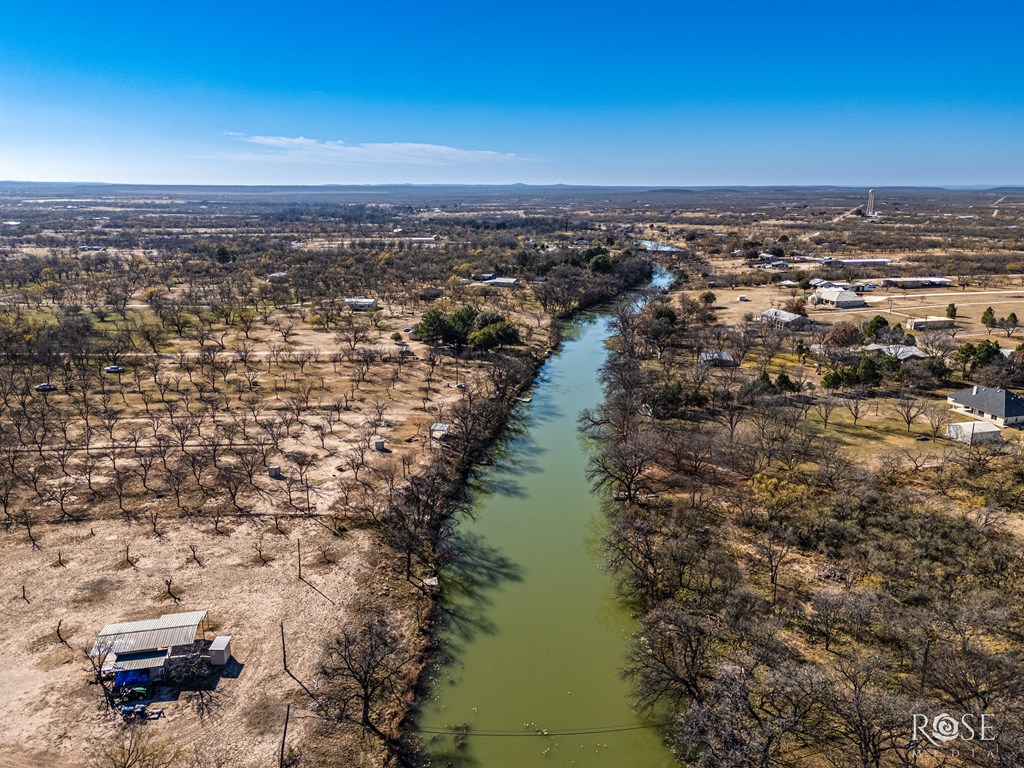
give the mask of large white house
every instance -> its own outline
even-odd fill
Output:
[[[811,326],[812,321],[805,316],[775,308],[771,308],[760,313],[761,322],[775,327],[793,330],[802,330]]]
[[[855,293],[839,288],[828,288],[819,290],[810,297],[809,302],[815,305],[819,305],[830,306],[836,308],[857,308],[866,306],[866,301]]]
[[[958,411],[993,423],[1001,427],[1015,426],[1020,427],[1024,426],[1024,398],[1008,389],[975,386],[954,393],[946,399]]]

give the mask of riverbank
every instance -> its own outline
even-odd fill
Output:
[[[420,717],[406,726],[419,730],[427,759],[437,766],[472,758],[482,765],[526,765],[542,757],[549,764],[560,764],[557,732],[572,731],[581,725],[600,726],[604,743],[594,765],[615,765],[638,755],[666,756],[656,729],[636,716],[629,704],[628,691],[618,675],[627,639],[634,629],[630,615],[617,600],[595,544],[594,533],[601,520],[600,501],[591,495],[585,474],[587,457],[576,436],[576,416],[580,408],[596,405],[601,396],[596,374],[607,351],[608,319],[603,313],[588,313],[565,324],[565,343],[553,349],[541,369],[520,431],[508,440],[493,465],[472,476],[476,515],[460,524],[464,556],[442,575],[443,596],[438,602],[437,641],[421,688]],[[511,739],[521,746],[506,745],[497,733],[511,730],[518,735],[539,735],[545,741]],[[627,726],[611,735],[603,728]],[[558,645],[566,654],[547,653]]]
[[[437,415],[437,421],[447,424],[444,436],[430,441],[429,462],[422,463],[400,483],[395,483],[376,509],[367,508],[365,518],[376,531],[375,537],[390,553],[378,569],[377,584],[388,584],[386,598],[371,600],[346,622],[349,627],[371,615],[384,616],[395,630],[403,653],[411,654],[413,659],[400,670],[401,679],[409,681],[401,698],[383,697],[373,703],[373,725],[361,724],[369,733],[378,733],[379,758],[375,764],[414,763],[419,750],[413,718],[417,703],[424,698],[425,669],[438,655],[437,639],[452,618],[445,606],[445,572],[458,567],[471,548],[458,532],[471,514],[467,510],[478,491],[479,468],[492,464],[506,442],[517,435],[515,411],[550,356],[558,351],[565,319],[551,318],[546,343],[542,334],[528,333],[526,346],[495,353],[445,356],[440,360],[453,360],[463,376],[458,386],[459,398]],[[339,734],[328,734],[330,726],[325,723],[322,741],[337,744]],[[316,754],[325,758],[333,753],[322,743]],[[364,748],[374,753],[373,740]],[[374,593],[373,584],[365,592]]]
[[[408,680],[408,692],[400,701],[386,697],[374,704],[376,727],[387,737],[379,742],[383,751],[378,762],[412,763],[420,745],[411,735],[416,729],[415,708],[425,697],[428,666],[440,656],[438,639],[453,620],[446,594],[450,585],[443,574],[456,570],[472,555],[472,544],[461,535],[465,522],[473,516],[468,507],[481,493],[482,468],[500,461],[506,446],[520,434],[515,409],[522,409],[523,394],[536,383],[545,364],[561,350],[562,331],[568,322],[574,328],[576,321],[552,317],[545,343],[541,334],[528,334],[528,345],[502,353],[458,357],[457,367],[463,369],[460,398],[438,415],[438,420],[447,424],[445,437],[430,440],[429,462],[421,464],[399,484],[395,484],[377,510],[367,509],[366,518],[376,532],[374,536],[391,554],[383,558],[375,582],[388,593],[382,600],[368,602],[359,613],[385,615],[394,625],[414,660],[402,668],[401,677]],[[323,733],[326,741],[337,743],[337,739]],[[330,750],[318,749],[320,756],[330,755]],[[368,585],[367,594],[375,592],[374,585]],[[574,434],[574,424],[567,431]]]

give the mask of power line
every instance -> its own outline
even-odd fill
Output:
[[[516,730],[500,730],[496,729],[472,730],[467,725],[465,730],[460,730],[458,726],[446,728],[420,728],[404,729],[412,732],[431,735],[445,735],[465,737],[528,737],[588,735],[623,732],[661,728],[671,726],[675,721],[662,722],[638,725],[622,725],[598,727],[583,727],[567,729],[542,729],[536,728],[530,731]],[[309,712],[309,716],[318,717],[316,713]]]
[[[591,728],[565,729],[537,729],[531,732],[495,730],[459,730],[458,728],[440,729],[425,728],[412,730],[418,733],[438,735],[448,735],[466,737],[476,737],[480,736],[495,737],[523,737],[588,735],[660,728],[670,726],[671,722],[642,725],[628,725]]]

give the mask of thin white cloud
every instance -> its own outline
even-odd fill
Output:
[[[443,145],[402,142],[349,144],[339,140],[324,141],[302,137],[269,136],[249,135],[232,132],[226,135],[239,138],[246,142],[267,148],[266,152],[249,154],[248,158],[283,159],[350,164],[440,165],[457,165],[502,163],[525,159],[518,155],[490,150],[465,149]]]

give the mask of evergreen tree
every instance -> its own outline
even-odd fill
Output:
[[[995,326],[997,322],[994,312],[991,306],[982,313],[981,321],[990,332]]]

